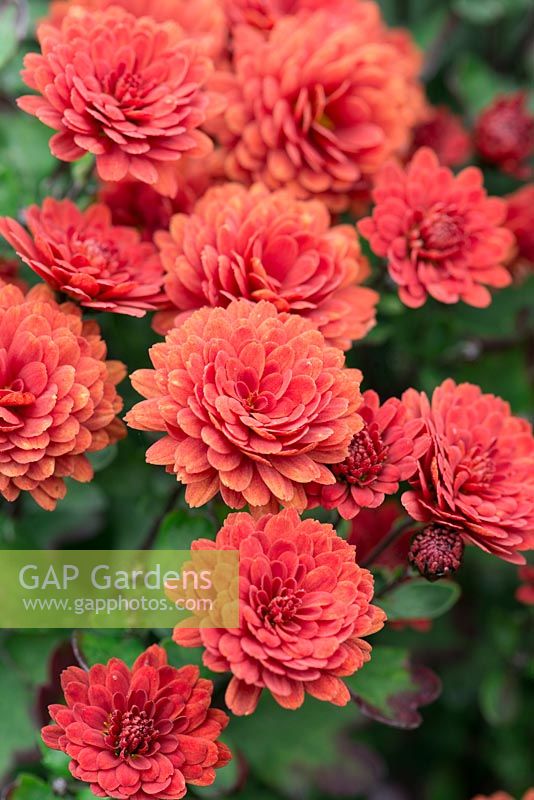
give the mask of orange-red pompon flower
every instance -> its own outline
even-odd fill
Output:
[[[493,395],[483,393],[479,387],[471,384],[457,384],[451,378],[435,389],[430,402],[426,394],[410,389],[402,397],[410,419],[423,419],[432,444],[418,464],[418,471],[411,482],[412,488],[402,496],[403,505],[414,519],[454,530],[461,534],[465,541],[513,563],[525,563],[519,552],[534,547],[534,439],[531,425],[525,420],[512,415],[508,403]]]
[[[343,518],[352,519],[364,508],[376,508],[382,504],[386,496],[398,492],[399,483],[411,477],[417,469],[417,461],[429,447],[430,440],[424,429],[424,421],[409,418],[401,401],[396,398],[389,398],[382,405],[376,392],[368,390],[362,395],[362,403],[358,411],[364,422],[364,427],[352,439],[347,457],[340,463],[332,465],[331,469],[336,478],[336,484],[321,486],[313,484],[307,489],[311,508],[320,505],[328,509],[337,509]]]
[[[278,19],[267,35],[248,26],[237,26],[234,39],[233,73],[218,76],[213,86],[226,93],[229,107],[215,131],[227,150],[226,168],[229,178],[243,182],[263,181],[270,188],[290,188],[300,197],[321,195],[332,209],[339,210],[348,207],[351,193],[362,179],[375,173],[387,157],[408,147],[411,129],[421,117],[423,102],[418,79],[419,57],[409,38],[385,27],[377,4],[354,2],[349,10],[340,4],[313,12],[305,11]]]
[[[277,509],[280,504],[302,510],[307,506],[305,487],[311,480],[321,484],[336,482],[327,466],[345,458],[351,438],[363,425],[357,410],[360,403],[360,371],[345,369],[342,351],[327,345],[321,333],[298,315],[279,314],[271,303],[235,300],[226,308],[204,308],[193,313],[182,325],[171,330],[164,341],[151,347],[150,354],[154,369],[134,371],[131,383],[147,399],[133,407],[126,420],[134,428],[166,434],[147,451],[147,462],[163,465],[187,486],[186,501],[194,507],[203,505],[219,492],[231,508],[254,507]]]
[[[24,81],[38,93],[19,98],[18,105],[56,131],[50,142],[51,151],[59,160],[76,161],[88,152],[95,156],[99,176],[103,180],[119,181],[129,176],[153,185],[163,194],[173,195],[176,191],[175,163],[183,155],[203,157],[212,149],[212,141],[198,128],[221,107],[221,100],[205,89],[214,65],[194,40],[185,37],[180,27],[172,23],[159,24],[149,17],[137,18],[115,6],[103,11],[89,11],[75,6],[58,27],[43,22],[37,30],[42,53],[30,53],[25,58]]]
[[[93,11],[105,10],[112,6],[118,6],[136,17],[149,16],[159,23],[172,22],[177,23],[188,37],[194,38],[206,54],[215,60],[223,54],[226,45],[227,31],[224,9],[221,0],[186,0],[125,0],[53,0],[50,5],[50,12],[47,21],[60,27],[65,16],[75,7],[74,14],[77,7]]]
[[[511,282],[510,275],[504,264],[509,256],[514,236],[503,226],[506,216],[506,204],[504,199],[486,196],[481,171],[471,166],[455,176],[447,167],[441,166],[435,153],[427,148],[420,148],[406,169],[394,162],[386,164],[377,177],[373,197],[376,204],[372,215],[358,222],[359,232],[369,240],[373,252],[386,259],[389,275],[398,286],[400,299],[409,307],[421,307],[430,296],[443,303],[455,303],[461,300],[470,305],[484,307],[491,303],[491,294],[486,286],[502,288]]]
[[[106,665],[96,664],[88,671],[69,666],[60,677],[67,705],[51,704],[49,711],[54,723],[43,728],[42,737],[45,744],[70,756],[70,771],[76,779],[88,783],[94,796],[121,800],[178,800],[187,794],[187,785],[208,786],[215,781],[217,769],[226,765],[231,757],[229,749],[217,739],[228,723],[228,717],[224,712],[211,706],[213,682],[199,677],[198,667],[190,665],[177,669],[168,665],[166,651],[155,644],[140,655],[131,669],[119,658],[112,658]]]
[[[373,578],[369,571],[358,566],[355,559],[355,549],[338,536],[332,526],[311,519],[301,520],[295,510],[289,509],[272,516],[265,516],[258,520],[245,513],[229,515],[214,541],[202,539],[192,543],[193,550],[239,550],[240,574],[239,592],[241,627],[234,630],[174,628],[174,641],[183,646],[205,646],[204,664],[216,672],[230,671],[233,675],[226,693],[226,704],[237,715],[249,714],[254,711],[262,691],[267,689],[281,706],[292,710],[301,707],[306,694],[342,707],[350,700],[349,690],[341,678],[351,675],[370,659],[371,647],[363,638],[379,630],[385,619],[384,611],[371,604],[373,593]]]
[[[106,347],[95,322],[83,322],[77,308],[71,304],[57,305],[47,287],[40,283],[25,295],[13,285],[0,285],[0,494],[9,501],[15,500],[23,490],[29,492],[37,503],[47,510],[53,510],[66,491],[65,478],[86,482],[92,480],[93,470],[86,453],[102,450],[125,434],[124,426],[116,417],[123,406],[115,385],[125,376],[124,366],[118,362],[106,361]]]
[[[14,219],[0,217],[0,233],[11,245],[26,264],[54,289],[62,292],[85,307],[96,310],[127,314],[139,317],[165,304],[165,296],[162,289],[163,270],[158,253],[153,244],[142,242],[136,229],[111,225],[111,211],[104,205],[96,204],[81,212],[70,200],[58,201],[47,197],[42,207],[32,206],[25,211],[29,233]]]
[[[191,215],[179,214],[172,219],[170,233],[161,233],[156,238],[167,274],[165,285],[167,295],[175,308],[157,315],[156,325],[159,332],[166,332],[170,324],[177,324],[192,311],[205,305],[226,307],[232,299],[269,300],[280,311],[292,312],[307,318],[321,331],[330,344],[348,349],[352,340],[362,338],[374,324],[378,293],[359,284],[369,275],[368,261],[363,257],[354,227],[346,225],[331,226],[329,213],[321,201],[298,201],[286,190],[271,192],[259,183],[249,189],[237,184],[227,184],[212,189],[197,203]]]

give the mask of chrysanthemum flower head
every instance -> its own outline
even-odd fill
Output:
[[[70,769],[74,777],[89,784],[92,792],[98,797],[122,800],[178,800],[186,794],[188,784],[207,786],[214,782],[217,769],[227,764],[231,757],[227,747],[217,740],[229,720],[225,713],[211,706],[213,682],[200,678],[197,666],[187,666],[177,669],[168,665],[165,649],[153,644],[137,659],[131,671],[120,658],[112,658],[106,665],[96,664],[88,672],[73,666],[63,672],[61,679],[66,705],[57,704],[48,707],[54,723],[42,729],[42,737],[47,747],[62,751],[71,757]]]
[[[75,5],[58,27],[42,22],[37,33],[42,52],[28,54],[24,61],[23,80],[38,94],[21,97],[18,101],[20,107],[58,132],[50,140],[51,151],[59,160],[76,161],[88,152],[95,156],[98,174],[102,180],[119,181],[129,176],[155,186],[163,194],[174,195],[178,186],[173,166],[182,155],[203,157],[212,149],[212,141],[198,128],[219,109],[221,100],[206,90],[205,86],[213,69],[213,64],[194,40],[185,37],[181,28],[173,23],[158,23],[149,17],[138,18],[115,6],[103,11],[89,11]]]
[[[419,461],[418,470],[411,482],[413,487],[403,495],[402,502],[409,514],[418,521],[434,523],[460,533],[465,541],[513,563],[523,563],[524,559],[518,552],[534,547],[534,439],[531,426],[526,420],[513,416],[507,403],[498,397],[483,393],[479,387],[471,384],[457,384],[449,379],[435,390],[430,401],[425,394],[410,389],[402,397],[410,419],[422,419],[431,438],[431,446]]]
[[[237,299],[226,308],[204,308],[193,313],[182,325],[170,331],[164,342],[151,347],[152,370],[137,370],[132,376],[133,385],[146,399],[131,410],[126,418],[130,427],[166,434],[147,451],[147,462],[163,465],[187,486],[186,499],[190,506],[202,506],[219,492],[231,508],[288,506],[303,510],[306,506],[305,486],[312,480],[320,484],[335,483],[335,478],[326,465],[341,461],[347,454],[350,441],[363,424],[357,410],[360,403],[359,387],[361,376],[358,370],[345,370],[343,352],[327,345],[321,333],[298,315],[279,314],[273,304],[263,301],[257,304]]]
[[[26,264],[54,289],[60,291],[87,308],[144,317],[146,312],[162,306],[165,296],[162,289],[163,270],[157,250],[152,244],[142,241],[136,229],[111,225],[111,211],[103,204],[96,204],[81,212],[70,200],[58,201],[47,197],[42,207],[32,206],[26,210],[26,221],[30,234],[16,221],[10,218],[0,218],[0,233],[11,245]]]
[[[513,234],[515,238],[515,243],[512,249],[509,267],[514,275],[529,274],[534,270],[534,184],[531,183],[522,187],[505,198],[507,206],[507,216],[504,224]]]
[[[372,390],[367,390],[362,397],[362,403],[358,411],[364,422],[364,426],[352,439],[347,457],[341,462],[330,467],[336,478],[336,484],[321,486],[312,484],[308,489],[310,507],[321,505],[328,509],[337,509],[343,518],[350,519],[356,516],[362,508],[376,508],[384,502],[385,496],[395,494],[399,487],[399,483],[411,477],[417,469],[417,461],[429,446],[430,439],[424,432],[424,424],[422,420],[408,418],[404,407],[398,398],[390,398],[381,405],[378,395]]]
[[[93,11],[105,10],[113,6],[117,6],[137,17],[149,16],[159,23],[174,22],[179,25],[187,36],[195,39],[206,54],[215,60],[221,56],[226,46],[227,30],[224,10],[221,0],[148,0],[53,0],[50,6],[48,22],[60,26],[67,13],[78,13],[77,8]]]
[[[240,586],[239,591],[241,626],[237,629],[198,629],[175,628],[174,639],[180,646],[205,646],[204,664],[216,672],[233,672],[226,694],[227,705],[237,715],[253,713],[263,689],[267,689],[281,706],[293,710],[302,705],[306,694],[342,706],[350,700],[349,692],[341,678],[351,675],[370,659],[371,646],[362,638],[381,629],[385,616],[381,609],[372,605],[373,581],[371,573],[356,564],[354,548],[338,536],[332,527],[312,519],[301,520],[295,510],[288,509],[272,516],[265,516],[258,520],[245,513],[230,515],[214,541],[200,539],[192,544],[195,550],[238,550],[240,557]]]
[[[322,195],[334,210],[348,207],[350,193],[364,176],[372,175],[390,154],[407,147],[411,128],[419,119],[423,102],[416,76],[419,68],[419,57],[414,48],[407,47],[406,37],[395,36],[383,25],[377,4],[355,2],[349,12],[339,4],[313,12],[305,11],[278,19],[267,35],[245,25],[236,28],[234,40],[233,73],[219,76],[214,84],[228,95],[228,108],[216,132],[227,149],[226,169],[229,177],[242,182],[262,181],[270,188],[289,187],[300,197]]]
[[[41,284],[24,295],[16,286],[0,285],[0,492],[5,499],[13,502],[23,490],[29,492],[37,503],[47,510],[53,510],[66,491],[64,477],[84,482],[92,480],[93,470],[85,454],[101,450],[124,435],[124,426],[116,417],[123,406],[115,386],[124,376],[123,364],[106,360],[106,347],[95,322],[83,322],[78,309],[70,304],[60,306],[55,302],[49,289]]]
[[[428,147],[435,152],[441,164],[447,166],[458,166],[464,164],[468,159],[471,152],[471,136],[464,126],[460,118],[452,112],[445,106],[437,106],[430,109],[426,119],[415,128],[412,146],[412,154],[421,147]]]
[[[482,112],[477,121],[474,134],[475,145],[479,155],[487,162],[494,164],[504,171],[523,178],[532,174],[527,162],[534,153],[534,115],[527,109],[527,99],[525,93],[518,92],[510,95],[497,97],[491,105]]]
[[[504,199],[486,196],[481,170],[473,167],[466,168],[456,176],[447,167],[441,166],[435,153],[427,148],[420,148],[406,168],[394,162],[386,164],[377,177],[373,197],[376,204],[372,215],[358,222],[359,232],[369,240],[372,251],[387,260],[388,273],[399,288],[399,297],[409,307],[420,307],[430,296],[443,303],[455,303],[461,300],[470,305],[484,307],[491,303],[491,295],[487,287],[504,287],[510,283],[510,274],[504,265],[513,243],[513,235],[503,226],[506,216],[506,204]]]
[[[164,333],[170,323],[176,324],[187,314],[203,305],[226,306],[235,298],[245,298],[253,301],[268,300],[280,310],[299,314],[310,320],[332,345],[348,350],[352,340],[362,338],[374,324],[377,293],[358,284],[369,275],[368,261],[362,256],[357,234],[349,225],[330,226],[329,212],[321,201],[297,201],[287,189],[271,192],[259,183],[249,189],[238,184],[228,184],[209,190],[190,215],[177,215],[172,220],[170,233],[160,233],[157,238],[167,276],[165,284],[167,296],[175,307],[173,312],[164,311],[156,320],[158,330]]]

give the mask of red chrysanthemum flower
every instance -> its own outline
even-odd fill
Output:
[[[70,667],[63,672],[61,681],[67,705],[56,704],[48,707],[55,724],[42,729],[42,739],[49,748],[62,751],[71,757],[70,770],[75,778],[90,784],[91,791],[98,797],[122,800],[177,800],[186,794],[187,785],[208,786],[215,781],[215,770],[227,764],[231,757],[228,748],[217,740],[229,721],[224,711],[211,707],[212,681],[200,678],[197,666],[184,666],[180,670],[168,665],[165,649],[153,644],[138,658],[131,670],[118,658],[111,659],[107,665],[96,664],[87,672],[77,667]]]
[[[429,147],[435,152],[441,164],[447,166],[457,166],[467,162],[471,152],[471,137],[458,116],[454,114],[445,106],[438,106],[431,109],[426,119],[415,128],[413,137],[412,154],[421,147]]]
[[[135,371],[131,383],[147,400],[134,406],[126,418],[129,426],[142,430],[164,432],[165,436],[147,450],[147,462],[163,465],[187,486],[186,501],[193,507],[204,505],[220,491],[224,501],[232,508],[255,507],[278,509],[279,504],[303,510],[306,506],[305,486],[312,480],[322,484],[336,482],[327,465],[344,459],[353,435],[363,426],[357,411],[361,397],[359,391],[360,371],[344,369],[343,352],[325,344],[324,336],[307,321],[295,315],[279,314],[271,303],[236,300],[225,308],[205,308],[193,313],[181,326],[170,331],[164,342],[154,345],[149,352],[155,369]]]
[[[363,507],[376,508],[383,503],[386,495],[394,494],[398,491],[399,483],[411,477],[417,469],[417,461],[429,447],[430,439],[424,432],[423,420],[408,419],[404,405],[396,398],[390,398],[381,405],[377,393],[369,389],[363,394],[362,403],[358,411],[364,422],[364,426],[352,439],[347,457],[341,462],[330,467],[336,478],[336,484],[321,486],[312,483],[308,490],[310,508],[320,505],[328,509],[337,509],[344,519],[353,519]]]
[[[393,162],[388,163],[377,177],[373,197],[376,204],[373,215],[358,222],[359,232],[369,240],[373,252],[386,259],[390,276],[399,287],[399,297],[408,307],[418,307],[424,304],[429,295],[443,303],[455,303],[461,300],[470,305],[484,307],[491,303],[491,295],[486,286],[503,287],[511,283],[510,273],[503,264],[508,257],[513,240],[511,232],[502,226],[506,216],[506,204],[503,199],[487,196],[483,186],[483,175],[477,168],[469,167],[456,176],[447,168],[440,165],[436,154],[428,148],[420,148],[406,169]]]
[[[0,233],[12,246],[27,265],[53,288],[64,293],[85,307],[140,317],[165,303],[165,296],[162,290],[163,270],[157,250],[152,244],[141,241],[139,233],[132,228],[112,226],[110,210],[106,206],[96,204],[81,212],[70,200],[58,201],[47,197],[42,207],[32,206],[26,210],[26,220],[30,234],[14,219],[0,217]]]
[[[172,220],[170,233],[161,233],[156,238],[167,274],[165,285],[167,296],[175,307],[174,311],[161,313],[156,319],[157,330],[164,333],[173,324],[177,324],[193,310],[205,306],[227,306],[232,299],[269,300],[281,311],[296,313],[309,319],[323,334],[329,343],[344,349],[350,348],[352,340],[363,338],[374,324],[378,293],[359,285],[369,274],[368,261],[362,256],[358,238],[351,225],[330,226],[330,215],[321,201],[298,201],[285,189],[272,193],[260,183],[249,189],[235,183],[212,188],[199,202],[191,215],[177,215]]]
[[[504,171],[524,178],[531,174],[531,168],[525,163],[534,153],[534,116],[528,111],[526,95],[522,91],[508,96],[499,97],[487,108],[482,112],[477,121],[474,133],[475,146],[482,159],[499,167]]]
[[[227,36],[227,29],[224,10],[221,0],[149,0],[55,0],[51,3],[48,22],[59,27],[65,16],[74,8],[77,14],[77,7],[93,11],[105,10],[112,6],[117,6],[137,17],[149,16],[159,23],[175,22],[183,29],[184,33],[196,40],[207,55],[217,60],[225,51]]]
[[[521,582],[521,584],[516,591],[515,596],[518,601],[526,605],[534,605],[534,565],[524,565],[519,567],[518,572],[518,577]]]
[[[507,217],[504,224],[514,234],[515,244],[513,248],[509,266],[514,275],[530,274],[534,267],[534,184],[528,184],[505,198],[507,205]]]
[[[226,693],[226,704],[237,715],[253,713],[263,689],[267,689],[281,706],[294,710],[302,705],[306,693],[318,699],[344,706],[350,699],[349,691],[341,679],[352,674],[370,659],[371,646],[361,638],[380,630],[386,617],[382,610],[372,605],[373,581],[371,573],[356,564],[354,548],[338,536],[332,526],[311,519],[301,520],[294,509],[256,519],[245,513],[230,515],[214,541],[202,539],[192,543],[193,550],[239,550],[240,576],[239,594],[241,627],[237,629],[195,629],[175,628],[173,639],[182,646],[205,646],[204,664],[216,672],[232,671],[233,675]]]
[[[198,127],[221,108],[221,100],[204,88],[214,66],[193,39],[186,39],[180,27],[171,23],[158,24],[149,17],[138,18],[114,6],[104,11],[88,11],[76,6],[63,20],[60,28],[44,23],[39,26],[37,33],[42,53],[29,53],[25,58],[24,81],[39,94],[19,97],[18,105],[58,132],[50,140],[51,152],[63,161],[75,161],[88,152],[94,154],[99,175],[102,180],[119,181],[129,176],[155,186],[163,194],[173,196],[178,188],[174,163],[184,155],[202,157],[212,150],[212,142]]]
[[[57,305],[49,289],[42,284],[30,290],[26,297],[16,286],[0,285],[0,492],[7,501],[14,501],[22,491],[28,491],[37,503],[47,510],[53,510],[66,491],[64,477],[84,482],[92,480],[93,470],[85,454],[103,449],[125,435],[124,426],[116,417],[123,406],[115,385],[125,376],[123,364],[106,360],[106,347],[95,322],[83,322],[78,309],[71,304]]]
[[[466,541],[513,563],[523,563],[524,559],[516,552],[534,547],[534,439],[531,426],[526,420],[512,416],[508,403],[495,396],[483,393],[479,387],[466,383],[458,385],[449,379],[434,391],[430,402],[425,394],[410,389],[402,397],[410,418],[423,419],[432,442],[429,450],[419,461],[417,474],[412,481],[412,489],[403,495],[402,502],[409,514],[418,521],[434,523],[457,530]]]
[[[322,195],[332,209],[339,210],[348,207],[350,192],[357,188],[362,176],[372,175],[389,155],[408,146],[411,129],[421,115],[423,100],[416,76],[420,65],[419,56],[410,41],[384,27],[377,4],[354,2],[349,13],[345,4],[311,13],[306,11],[279,19],[267,35],[249,26],[238,26],[234,33],[233,73],[219,74],[213,85],[225,93],[228,99],[227,112],[216,127],[217,134],[228,150],[226,167],[229,178],[248,183],[259,180],[271,188],[289,187],[300,197]]]

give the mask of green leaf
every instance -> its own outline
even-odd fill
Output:
[[[365,715],[382,723],[405,729],[418,728],[422,721],[418,708],[434,701],[441,693],[441,683],[431,670],[424,667],[412,665],[408,651],[402,648],[383,646],[375,646],[372,651],[371,660],[353,675],[345,679],[357,704]]]
[[[488,723],[495,726],[509,724],[516,718],[519,711],[519,704],[517,680],[513,674],[508,672],[500,665],[498,669],[493,670],[485,675],[480,686],[479,696],[480,706],[483,714]]]
[[[521,12],[528,9],[530,4],[530,0],[456,0],[453,4],[453,10],[460,16],[468,21],[478,25],[490,24],[508,15]]]
[[[252,772],[266,785],[279,790],[284,797],[304,797],[313,781],[313,773],[324,765],[334,765],[338,756],[337,740],[342,730],[355,721],[355,710],[353,706],[337,707],[307,697],[302,707],[291,712],[282,708],[265,692],[257,709],[250,717],[237,717],[232,720],[230,730]]]
[[[204,651],[204,647],[192,648],[181,647],[170,638],[161,640],[160,645],[166,650],[168,658],[169,664],[177,668],[192,664],[199,667],[201,677],[207,678],[213,681],[224,679],[204,666],[202,658]]]
[[[346,681],[352,691],[371,705],[383,712],[387,712],[389,707],[389,698],[393,695],[408,691],[412,686],[412,682],[408,667],[408,654],[405,649],[385,646],[375,646],[372,651],[371,660]]]
[[[67,496],[59,502],[54,514],[44,513],[30,497],[23,497],[23,514],[15,522],[14,537],[5,542],[5,546],[16,549],[33,549],[54,546],[66,539],[72,542],[88,538],[101,524],[106,505],[106,496],[96,483],[84,484],[67,479]]]
[[[69,768],[69,764],[71,760],[69,756],[61,751],[53,750],[46,747],[42,740],[38,741],[43,752],[42,763],[48,772],[54,777],[64,778],[66,780],[71,780],[72,776]]]
[[[217,530],[217,525],[204,512],[196,513],[189,510],[179,509],[168,514],[164,519],[159,529],[154,548],[170,550],[176,549],[185,550],[190,549],[191,543],[198,538],[206,538],[213,539]]]
[[[456,63],[453,78],[456,89],[465,107],[471,116],[475,117],[487,106],[492,102],[497,95],[509,93],[517,89],[516,82],[509,78],[505,78],[496,72],[483,61],[472,53],[468,53],[458,59]]]
[[[138,639],[120,632],[99,631],[98,633],[88,630],[76,633],[76,642],[85,661],[89,666],[96,664],[105,664],[112,658],[117,657],[122,659],[128,666],[132,666],[135,661],[145,648],[143,643]]]
[[[56,647],[67,638],[67,632],[55,631],[29,631],[11,633],[5,643],[5,650],[12,662],[12,666],[27,683],[35,687],[44,684],[48,678],[48,670],[51,657]]]
[[[50,152],[48,143],[51,131],[36,119],[21,113],[5,113],[0,119],[0,206],[3,214],[16,216],[22,207],[38,201],[43,194],[41,185],[44,179],[52,173],[57,163]]]
[[[0,10],[0,68],[7,64],[17,51],[18,41],[18,36],[16,28],[17,16],[17,7],[13,4],[5,4],[2,10]]]
[[[387,615],[389,621],[417,619],[433,619],[447,612],[457,601],[460,595],[460,587],[452,581],[442,581],[431,583],[425,580],[416,578],[400,585],[389,592],[383,597],[376,600],[377,604],[383,608]]]
[[[15,784],[9,793],[9,800],[55,800],[55,796],[51,787],[47,785],[44,781],[32,775],[24,774],[19,776]]]
[[[113,444],[104,449],[104,450],[88,454],[88,457],[92,465],[95,472],[99,472],[109,466],[114,461],[117,456],[118,450],[118,446]]]
[[[506,11],[506,4],[505,0],[456,0],[453,5],[454,11],[465,19],[476,24],[487,24],[493,22],[503,16]]]

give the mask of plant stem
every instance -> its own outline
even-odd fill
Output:
[[[380,541],[362,563],[360,566],[367,567],[373,564],[376,560],[378,556],[382,554],[397,538],[409,528],[416,525],[413,519],[410,518],[406,518],[401,520],[398,524],[394,526],[390,532]]]
[[[451,37],[458,26],[460,20],[454,12],[451,10],[445,19],[441,28],[427,50],[426,55],[425,62],[423,66],[421,77],[426,82],[433,78],[439,69],[445,52]]]
[[[162,510],[154,520],[150,528],[144,543],[142,549],[147,550],[151,549],[154,543],[163,520],[168,513],[173,509],[182,489],[181,483],[176,485],[176,486],[169,495],[164,507]]]

